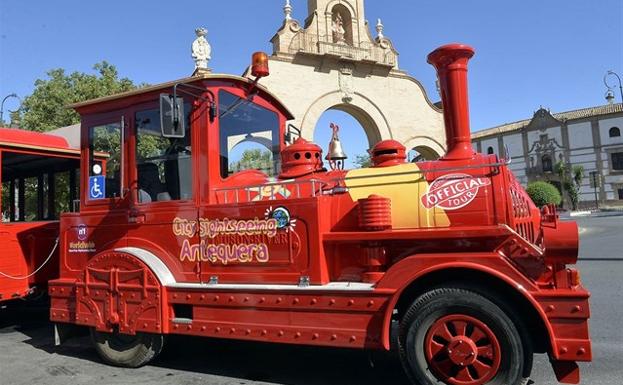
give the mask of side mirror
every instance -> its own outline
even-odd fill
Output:
[[[184,102],[182,97],[174,97],[168,94],[160,94],[160,119],[162,135],[167,138],[184,138],[186,130],[185,127],[185,123]]]

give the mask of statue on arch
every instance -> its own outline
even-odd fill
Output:
[[[211,47],[206,38],[205,37],[208,32],[206,28],[200,27],[195,30],[197,37],[192,44],[192,57],[195,62],[195,70],[200,69],[208,69],[208,63],[211,58]]]
[[[343,21],[341,14],[337,13],[333,21],[332,27],[333,37],[333,42],[335,43],[342,44],[346,44],[345,34],[346,32],[344,28]]]

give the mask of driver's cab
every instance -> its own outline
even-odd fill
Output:
[[[224,199],[238,188],[249,192],[255,186],[270,183],[279,172],[281,151],[286,144],[286,122],[293,118],[286,108],[270,93],[251,79],[226,75],[205,74],[73,105],[82,117],[82,168],[80,198],[80,213],[65,216],[63,230],[68,235],[62,253],[73,256],[66,261],[67,270],[77,272],[88,260],[104,250],[129,247],[145,249],[161,258],[180,282],[206,282],[218,277],[223,281],[241,282],[253,281],[253,270],[271,263],[277,281],[292,282],[297,280],[307,265],[307,257],[297,264],[292,259],[291,242],[285,234],[276,235],[275,229],[265,231],[270,202]],[[254,222],[259,230],[224,229],[231,220]],[[78,238],[78,229],[88,228],[88,242]],[[107,162],[102,163],[97,153],[108,153]]]

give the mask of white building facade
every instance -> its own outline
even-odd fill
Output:
[[[535,180],[547,180],[560,187],[560,178],[555,172],[555,164],[561,160],[567,164],[583,166],[585,173],[581,186],[579,200],[585,206],[590,206],[595,200],[595,194],[600,202],[623,204],[623,104],[611,104],[560,113],[553,113],[543,108],[535,112],[532,118],[472,133],[472,142],[475,150],[485,153],[494,153],[507,158],[507,149],[512,161],[510,167],[522,184],[526,185]],[[592,180],[597,180],[596,186]]]

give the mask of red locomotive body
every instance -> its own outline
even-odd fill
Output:
[[[574,222],[559,222],[554,208],[537,209],[508,169],[506,160],[472,152],[467,103],[467,61],[474,53],[468,46],[452,45],[435,50],[428,59],[439,71],[449,151],[440,161],[405,163],[404,147],[394,141],[382,141],[371,150],[373,167],[351,171],[323,169],[321,148],[300,138],[286,146],[288,111],[269,92],[250,79],[219,75],[203,75],[76,105],[82,117],[82,163],[80,212],[63,215],[61,222],[60,278],[50,283],[52,322],[88,326],[102,359],[117,366],[142,366],[161,350],[165,334],[179,334],[301,344],[388,350],[395,337],[406,372],[415,383],[480,384],[515,384],[530,374],[533,352],[548,352],[560,382],[579,382],[578,361],[590,361],[588,292],[584,289],[573,266],[578,256],[578,232]],[[272,177],[258,170],[232,171],[229,159],[232,145],[242,141],[261,143],[270,151]],[[96,151],[111,152],[108,170],[103,172],[91,154]],[[102,138],[120,144],[116,153]]]

